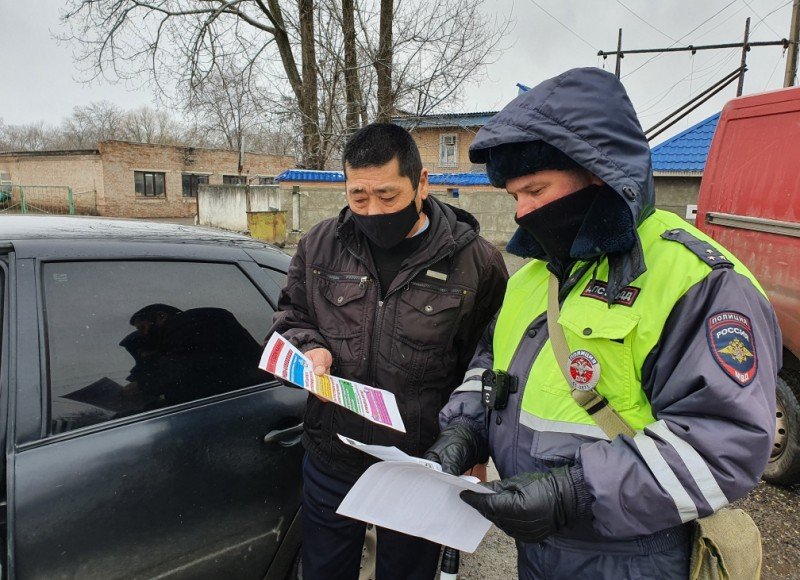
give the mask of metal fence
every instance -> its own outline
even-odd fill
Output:
[[[70,186],[13,185],[0,188],[0,213],[74,215],[78,213],[95,213],[96,207],[93,191],[80,195],[82,203],[76,203],[76,198]]]

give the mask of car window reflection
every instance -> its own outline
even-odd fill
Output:
[[[50,372],[51,433],[62,432],[124,416],[183,403],[267,382],[273,377],[257,368],[262,346],[255,336],[264,337],[273,313],[267,301],[234,264],[143,262],[48,263],[45,267],[46,318]]]

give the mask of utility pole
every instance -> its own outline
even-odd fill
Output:
[[[793,86],[797,71],[798,43],[800,32],[800,0],[794,0],[791,19],[789,43],[784,82],[784,87],[788,87]]]
[[[624,56],[621,49],[622,45],[622,28],[620,28],[618,32],[618,41],[616,57],[615,74],[616,78],[620,78],[621,72],[621,60]],[[796,2],[800,2],[800,0],[796,0]]]
[[[746,63],[747,53],[749,49],[748,41],[749,37],[750,21],[750,16],[746,20],[744,36],[742,47],[742,53],[740,65],[741,71],[739,78],[736,96],[741,96],[743,92],[744,76],[746,69]]]

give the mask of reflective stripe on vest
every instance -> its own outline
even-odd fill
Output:
[[[591,353],[599,363],[600,375],[596,388],[634,429],[640,430],[656,421],[641,384],[641,370],[647,357],[659,340],[670,312],[683,295],[711,272],[709,266],[680,244],[660,238],[662,233],[678,227],[719,248],[716,243],[674,214],[657,210],[638,227],[646,264],[658,264],[659,268],[649,269],[632,283],[621,304],[615,303],[610,308],[602,295],[602,284],[592,292],[592,277],[601,282],[608,281],[608,262],[604,259],[594,273],[591,268],[577,283],[562,304],[559,322],[563,327],[570,351],[585,350]],[[601,439],[605,437],[589,415],[574,402],[570,395],[570,388],[559,369],[548,339],[539,353],[525,382],[520,423],[535,430],[577,434]],[[506,371],[512,366],[513,357],[531,322],[546,311],[548,271],[544,262],[535,259],[511,277],[495,329],[493,347],[495,368]],[[734,265],[736,271],[746,276],[760,289],[759,285],[743,265],[726,251],[721,250]]]

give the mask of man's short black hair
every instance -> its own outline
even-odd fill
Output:
[[[351,136],[344,147],[343,158],[343,165],[346,177],[347,164],[352,168],[358,168],[382,166],[388,163],[394,158],[398,158],[399,172],[400,176],[408,177],[414,189],[418,188],[422,167],[422,163],[419,151],[415,142],[410,133],[398,125],[387,123],[373,123],[360,129]]]

